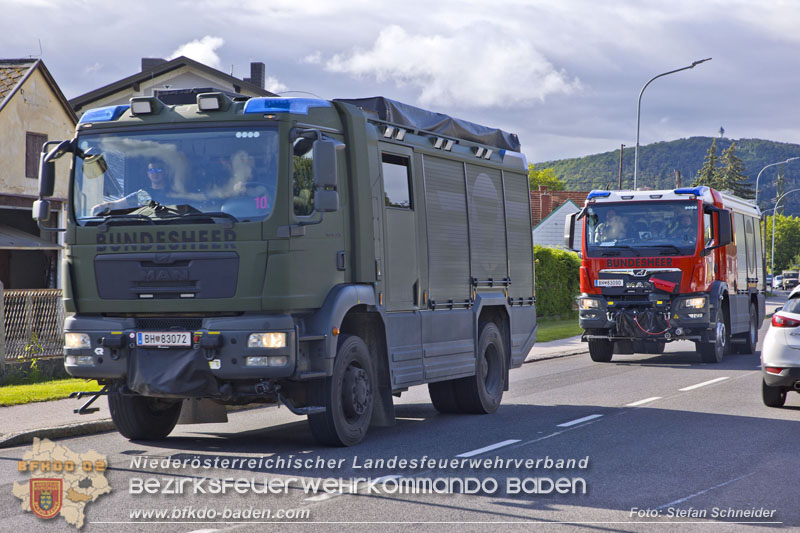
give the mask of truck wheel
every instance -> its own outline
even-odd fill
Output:
[[[588,342],[589,351],[592,361],[597,362],[610,362],[613,356],[613,344],[611,341],[602,339],[590,339]]]
[[[749,328],[747,333],[743,334],[746,343],[734,345],[737,353],[742,354],[751,354],[755,353],[758,339],[758,329],[756,319],[756,309],[752,303],[749,308]]]
[[[313,437],[321,444],[335,446],[351,446],[360,443],[368,431],[374,404],[374,381],[371,358],[367,347],[360,337],[353,335],[341,335],[339,341],[332,376],[324,379],[318,385],[309,387],[310,405],[323,405],[326,409],[324,413],[307,416]]]
[[[455,381],[454,385],[457,401],[461,411],[476,414],[487,414],[495,412],[500,405],[503,395],[505,372],[505,353],[503,340],[500,331],[494,323],[489,322],[482,325],[479,336],[476,369],[476,375],[460,379]]]
[[[159,440],[165,438],[175,427],[181,411],[182,402],[134,395],[114,393],[108,396],[108,403],[112,419],[119,433],[130,440]]]
[[[434,383],[428,383],[429,394],[434,408],[441,413],[456,413],[460,411],[456,394],[454,380],[447,380]]]
[[[695,343],[697,350],[700,354],[702,362],[707,363],[719,363],[722,361],[727,348],[728,334],[726,328],[725,323],[720,311],[718,311],[715,325],[716,339],[713,341],[705,342],[699,341]]]
[[[787,391],[780,387],[776,387],[768,386],[762,379],[762,397],[764,405],[771,407],[782,407],[785,403]]]

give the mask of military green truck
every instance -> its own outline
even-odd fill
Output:
[[[536,337],[531,223],[527,165],[515,135],[382,98],[330,101],[302,98],[241,98],[218,92],[187,93],[189,102],[167,103],[157,96],[132,98],[129,104],[89,110],[81,117],[73,140],[46,143],[41,157],[40,198],[32,208],[41,228],[52,226],[48,197],[53,194],[55,160],[65,155],[72,160],[62,276],[65,308],[74,314],[65,323],[65,366],[71,376],[99,380],[118,431],[129,439],[162,439],[179,423],[225,420],[225,404],[283,403],[295,414],[307,415],[314,438],[328,445],[355,445],[370,427],[394,424],[393,398],[414,385],[427,384],[434,407],[441,412],[490,413],[496,410],[509,383],[509,369],[521,366]],[[76,413],[91,411],[96,394]]]

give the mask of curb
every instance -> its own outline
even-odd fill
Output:
[[[532,363],[560,358],[577,355],[588,354],[588,347],[582,347],[580,348],[572,348],[572,349],[560,352],[555,352],[546,354],[530,356],[525,360],[523,364]]]
[[[0,448],[5,448],[32,443],[35,438],[43,438],[52,439],[93,434],[115,430],[115,427],[111,419],[104,419],[93,421],[66,425],[49,428],[32,430],[0,436]]]

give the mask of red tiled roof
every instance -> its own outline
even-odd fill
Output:
[[[532,225],[535,226],[566,201],[570,200],[578,206],[583,206],[590,191],[548,191],[545,187],[537,191],[531,191],[530,194]]]

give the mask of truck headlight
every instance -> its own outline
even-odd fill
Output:
[[[590,309],[599,308],[599,300],[590,298],[584,298],[580,300],[580,305],[581,309]]]
[[[76,333],[66,332],[65,335],[65,348],[76,349],[86,349],[91,348],[91,344],[89,335],[84,333]]]
[[[706,297],[698,297],[696,298],[690,298],[683,300],[681,304],[681,308],[686,308],[699,309],[704,307],[706,302]]]
[[[286,332],[268,332],[266,333],[251,333],[248,339],[248,348],[286,348]]]

